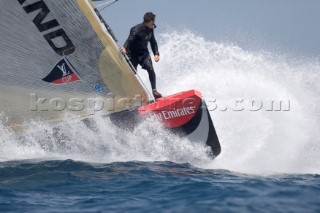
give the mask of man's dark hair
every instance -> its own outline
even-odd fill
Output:
[[[155,22],[156,15],[151,12],[149,12],[145,14],[144,17],[144,23],[147,23],[151,21]]]

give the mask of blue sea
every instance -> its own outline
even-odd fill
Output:
[[[157,35],[161,54],[161,62],[155,65],[159,91],[165,95],[193,89],[199,90],[206,100],[222,147],[221,155],[214,160],[207,156],[204,144],[179,138],[167,132],[157,122],[147,121],[137,126],[134,132],[127,133],[115,128],[110,122],[97,116],[95,132],[83,124],[70,122],[58,129],[42,121],[26,121],[23,132],[18,134],[5,126],[6,116],[2,111],[0,115],[0,212],[120,212],[157,212],[188,213],[222,212],[311,213],[320,213],[320,103],[320,58],[302,57],[298,59],[292,56],[258,49],[253,51],[232,43],[217,42],[187,30],[173,29]],[[273,101],[289,103],[283,110],[277,108],[270,110],[269,104]],[[140,78],[149,86],[148,73],[139,69]],[[249,101],[262,104],[260,110],[251,110]]]
[[[0,164],[0,212],[132,212],[268,212],[320,212],[320,175],[288,175],[258,176],[248,175],[222,170],[209,170],[197,168],[189,164],[178,164],[170,162],[133,162],[102,164],[92,164],[68,160],[64,161],[46,161],[42,162],[22,161],[5,162]]]

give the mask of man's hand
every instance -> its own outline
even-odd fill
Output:
[[[121,53],[124,54],[126,54],[127,53],[126,48],[122,47],[121,49]]]
[[[159,62],[160,60],[160,56],[159,55],[155,55],[154,58],[155,62]]]

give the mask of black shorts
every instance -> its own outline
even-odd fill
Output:
[[[132,64],[135,68],[136,70],[138,65],[141,65],[142,69],[147,70],[148,74],[149,74],[149,78],[151,85],[151,86],[153,90],[156,89],[156,74],[155,74],[151,58],[149,53],[147,53],[141,56],[135,56],[128,54],[130,60]]]
[[[141,56],[137,56],[128,54],[128,56],[133,66],[134,66],[136,70],[139,64],[143,69],[144,69],[148,71],[154,71],[153,66],[150,54],[149,53]]]

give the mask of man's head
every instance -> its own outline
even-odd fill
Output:
[[[144,17],[144,22],[148,28],[155,28],[155,21],[156,15],[151,12],[149,12],[145,14]]]

